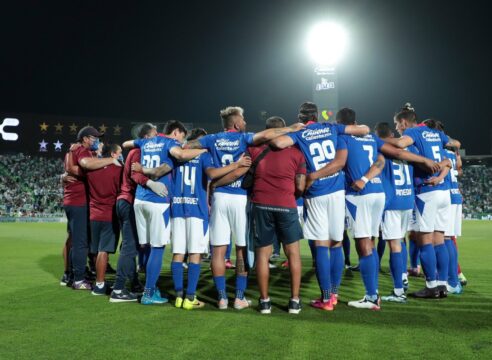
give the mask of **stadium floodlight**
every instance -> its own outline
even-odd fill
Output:
[[[308,35],[307,42],[307,50],[315,63],[321,66],[335,66],[342,58],[346,50],[348,39],[345,29],[336,23],[328,22],[320,22],[312,27]]]

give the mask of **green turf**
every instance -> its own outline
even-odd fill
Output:
[[[285,310],[288,297],[288,272],[279,269],[272,271],[271,295],[274,305],[271,316],[260,315],[255,309],[218,311],[213,305],[215,294],[208,265],[204,265],[199,285],[199,296],[208,303],[204,309],[190,312],[167,305],[150,307],[137,304],[110,304],[107,298],[91,296],[89,292],[77,292],[58,286],[58,280],[62,273],[61,248],[64,238],[65,224],[0,224],[0,359],[26,358],[37,359],[131,359],[135,358],[152,359],[184,358],[188,359],[315,358],[332,359],[386,358],[397,359],[492,358],[492,222],[469,221],[464,223],[464,237],[460,239],[460,261],[469,282],[464,295],[443,300],[410,300],[408,304],[384,304],[380,312],[347,308],[346,301],[360,298],[364,293],[359,274],[345,275],[340,292],[341,301],[334,312],[322,312],[306,306],[318,293],[307,244],[303,243],[303,280],[301,293],[305,306],[299,316],[288,315]],[[161,289],[171,291],[169,254],[166,254],[160,285]],[[384,294],[392,288],[385,255],[379,290]],[[247,295],[256,302],[258,295],[253,275]],[[424,280],[411,278],[411,291],[422,287]],[[227,289],[232,294],[234,279],[230,276]]]

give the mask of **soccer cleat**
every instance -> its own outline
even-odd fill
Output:
[[[449,285],[447,285],[447,288],[448,294],[453,295],[459,295],[463,293],[463,288],[461,284],[459,282],[456,287],[453,287]]]
[[[439,298],[440,294],[440,293],[437,286],[433,288],[428,288],[426,287],[421,290],[418,291],[410,294],[410,296],[417,298],[437,299]]]
[[[177,308],[181,308],[183,305],[183,298],[181,297],[176,297],[175,302],[175,307]]]
[[[300,298],[297,301],[293,299],[291,299],[289,300],[288,309],[288,313],[291,314],[298,314],[301,312],[302,308],[302,304]]]
[[[103,287],[101,288],[97,286],[98,285],[93,286],[92,295],[100,296],[103,295],[107,295],[108,290],[109,288],[106,283],[105,283]]]
[[[364,298],[358,301],[350,301],[348,302],[348,306],[349,306],[361,309],[366,309],[373,310],[377,311],[380,310],[380,306],[379,301],[380,303],[380,298],[378,297],[377,301],[373,301],[369,300],[365,295]]]
[[[280,259],[280,254],[275,254],[275,253],[270,256],[270,261],[274,261]]]
[[[156,288],[152,296],[149,295],[150,291],[145,290],[144,294],[141,299],[141,304],[146,305],[163,304],[168,302],[168,299],[164,297],[161,297],[159,290]]]
[[[463,273],[461,271],[458,275],[458,278],[462,286],[466,286],[467,284],[467,280]]]
[[[190,310],[202,308],[205,306],[205,303],[198,300],[195,295],[194,300],[190,300],[187,298],[186,297],[182,305],[183,309]]]
[[[236,298],[234,302],[234,309],[239,310],[241,310],[247,308],[251,306],[251,301],[246,299],[246,297],[245,297],[242,299]]]
[[[274,264],[270,262],[269,263],[269,269],[273,269],[278,267]]]
[[[284,261],[281,265],[282,268],[289,268],[289,263],[287,259],[286,261]]]
[[[407,302],[407,298],[405,294],[404,293],[401,295],[396,295],[394,291],[390,294],[391,295],[381,297],[381,300],[384,301],[400,303],[405,303]]]
[[[332,293],[331,294],[330,301],[332,302],[333,306],[336,306],[338,303],[338,294]]]
[[[333,303],[331,302],[331,298],[329,301],[325,302],[324,303],[321,299],[318,299],[311,301],[311,306],[315,308],[327,311],[332,311],[334,310]]]
[[[113,303],[130,302],[134,302],[138,301],[138,299],[137,295],[131,292],[130,292],[126,289],[122,289],[120,293],[116,294],[114,290],[111,292],[111,296],[110,297],[109,302]]]
[[[270,314],[271,312],[271,301],[270,299],[266,300],[259,299],[259,303],[258,307],[261,314]]]
[[[439,297],[442,298],[446,298],[448,293],[447,288],[447,286],[445,285],[441,285],[437,286],[439,293]]]
[[[83,281],[78,281],[73,283],[72,288],[75,290],[92,290],[92,285],[89,281],[85,280],[81,280]]]
[[[403,288],[405,291],[408,290],[409,286],[409,282],[408,279],[403,279]]]
[[[225,261],[225,265],[226,269],[234,269],[235,267],[235,265],[230,261],[232,260],[228,259]]]
[[[408,268],[407,272],[408,274],[408,276],[419,277],[420,275],[420,266],[415,267],[417,268]]]
[[[186,262],[182,262],[182,266],[184,269],[188,269],[188,264]]]
[[[360,267],[358,263],[357,265],[353,266],[350,267],[350,270],[353,271],[359,272],[360,271]]]
[[[221,310],[226,310],[228,307],[228,299],[226,298],[221,298],[218,302],[218,309]]]
[[[70,274],[65,272],[60,280],[60,286],[70,286],[71,279],[70,278]]]
[[[138,281],[139,282],[134,282],[131,286],[131,292],[137,294],[143,294],[144,290],[144,286]]]

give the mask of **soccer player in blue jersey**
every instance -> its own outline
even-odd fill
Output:
[[[450,198],[448,185],[444,182],[434,183],[432,179],[441,174],[429,174],[416,167],[414,176],[416,195],[415,203],[416,211],[417,240],[420,250],[420,256],[422,267],[426,276],[426,288],[416,292],[411,295],[418,298],[437,298],[446,296],[447,290],[446,285],[448,277],[444,275],[449,265],[449,255],[444,243],[444,233],[447,222],[446,218],[449,214]],[[406,105],[400,112],[396,114],[394,119],[397,129],[404,133],[400,138],[388,138],[384,140],[402,149],[414,144],[421,155],[438,162],[443,158],[443,148],[447,145],[461,147],[459,142],[450,138],[442,132],[425,126],[417,126],[417,117],[414,109]],[[435,276],[437,271],[440,276]]]
[[[236,243],[236,290],[234,308],[240,310],[250,306],[250,302],[245,298],[244,293],[247,286],[246,250],[247,220],[247,191],[241,188],[242,177],[229,185],[217,187],[213,194],[210,221],[210,242],[213,247],[212,270],[218,295],[218,308],[222,310],[228,308],[228,302],[225,284],[225,268],[224,255],[232,233]],[[304,126],[300,124],[294,124],[289,127],[268,129],[255,134],[245,132],[246,124],[241,107],[228,107],[220,111],[224,131],[216,134],[211,134],[203,137],[198,140],[190,141],[185,147],[194,149],[201,148],[209,150],[214,164],[218,167],[223,167],[238,160],[249,145],[258,145],[279,136],[298,130]]]
[[[149,189],[138,185],[134,205],[138,237],[140,244],[150,244],[151,250],[147,264],[145,289],[140,304],[148,305],[167,303],[167,299],[161,296],[160,292],[156,285],[160,274],[165,246],[170,243],[170,196],[162,197],[157,195]],[[206,150],[185,150],[180,146],[186,135],[186,128],[178,121],[173,121],[166,124],[165,132],[169,135],[127,141],[123,144],[123,148],[130,148],[137,147],[141,149],[141,163],[148,168],[160,168],[168,172],[175,167],[175,161],[188,161],[202,154]],[[157,181],[162,183],[172,192],[172,177],[168,174],[160,177]]]
[[[347,148],[339,140],[339,134],[367,135],[369,128],[364,125],[346,125],[327,123],[318,123],[318,110],[316,104],[309,102],[304,102],[300,107],[298,119],[306,125],[305,129],[275,139],[271,143],[280,148],[285,148],[297,144],[306,158],[309,187],[304,195],[304,205],[306,209],[306,216],[303,230],[305,238],[315,241],[315,259],[316,273],[321,292],[321,297],[312,301],[312,306],[323,310],[332,311],[337,302],[337,294],[343,270],[343,255],[341,246],[343,237],[345,213],[344,215],[345,200],[344,179],[341,170],[345,164]],[[327,164],[331,164],[335,172],[329,176],[315,177],[316,172]]]

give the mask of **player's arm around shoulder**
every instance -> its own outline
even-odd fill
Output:
[[[169,151],[170,155],[180,162],[183,162],[188,161],[194,158],[207,151],[208,150],[200,148],[192,149],[186,149],[179,146],[173,146]]]
[[[277,138],[282,137],[286,134],[295,132],[303,129],[306,125],[302,123],[295,123],[287,127],[267,129],[260,132],[254,134],[251,144],[254,145],[259,145],[265,142],[273,140]],[[277,148],[284,148],[293,145],[293,141],[290,145],[284,146],[278,146],[274,144]],[[284,143],[287,139],[283,139]]]

